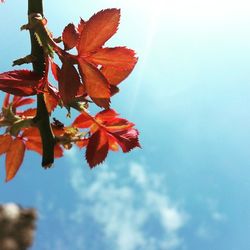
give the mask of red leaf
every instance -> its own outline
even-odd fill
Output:
[[[55,109],[59,102],[60,98],[58,90],[53,86],[49,84],[45,87],[44,99],[48,112],[50,113]]]
[[[104,124],[106,128],[109,132],[115,132],[128,130],[134,126],[134,124],[130,122],[125,119],[121,118],[118,118],[114,119],[115,120],[105,122]]]
[[[11,71],[0,74],[0,89],[5,92],[16,95],[21,96],[26,96],[33,95],[37,94],[37,89],[38,89],[41,78],[39,75],[31,71],[25,70],[18,70],[14,71]]]
[[[118,151],[119,149],[119,144],[117,142],[115,137],[114,137],[110,134],[108,134],[109,148],[110,150],[114,151]]]
[[[15,95],[13,97],[12,103],[18,102],[22,97],[23,96],[19,96]]]
[[[106,79],[99,70],[92,65],[88,63],[83,59],[79,58],[78,63],[79,61],[79,70],[80,72],[86,88],[86,91],[91,98],[97,105],[101,107],[107,108],[109,107],[110,89],[109,84]]]
[[[112,134],[116,139],[118,144],[119,144],[122,149],[124,153],[131,151],[133,148],[137,147],[141,147],[139,142],[138,137],[139,133],[138,130],[134,129],[131,129],[127,131],[123,131],[112,133]]]
[[[92,168],[97,165],[103,162],[105,159],[108,153],[109,148],[108,137],[106,133],[106,132],[101,129],[99,129],[89,138],[89,142],[87,146],[86,153],[86,159],[90,167]]]
[[[36,101],[32,98],[25,98],[21,97],[17,99],[16,100],[14,96],[12,107],[15,108],[30,104],[34,103]]]
[[[102,125],[103,128],[109,136],[110,138],[110,146],[112,149],[112,144],[115,148],[116,146],[113,139],[115,138],[116,142],[119,144],[123,151],[123,152],[127,152],[136,147],[140,147],[138,136],[139,135],[138,130],[134,129],[134,124],[125,119],[121,118],[119,118],[117,113],[113,110],[106,110],[99,112],[95,117],[97,122]]]
[[[60,69],[58,65],[55,63],[53,62],[55,61],[50,60],[51,64],[51,68],[52,74],[55,80],[58,81]]]
[[[84,139],[83,143],[79,142],[79,146],[80,148],[87,145],[86,158],[90,166],[93,167],[98,164],[102,162],[105,158],[107,154],[108,149],[115,151],[118,151],[119,147],[120,146],[124,152],[128,152],[136,147],[140,147],[138,136],[138,131],[133,128],[134,124],[125,119],[118,117],[118,113],[111,109],[107,110],[104,110],[100,112],[94,117],[85,112],[81,113],[75,120],[72,125],[73,126],[79,128],[89,128],[90,133],[92,134],[88,140]]]
[[[24,156],[25,150],[25,146],[23,141],[17,138],[16,139],[12,141],[6,155],[6,182],[12,179],[16,174],[22,163]]]
[[[110,67],[115,68],[121,70],[132,70],[137,62],[137,58],[135,56],[135,52],[132,50],[125,47],[117,47],[113,48],[103,48],[96,51],[96,52],[85,58],[88,61],[92,62],[97,65],[101,65],[105,67]]]
[[[7,108],[10,102],[9,99],[10,101],[10,95],[11,94],[7,93],[4,98],[3,105],[4,108]]]
[[[102,108],[108,109],[110,106],[110,99],[104,98],[92,98],[94,97],[91,98],[96,105]]]
[[[61,146],[57,144],[56,144],[54,148],[54,156],[55,158],[59,158],[63,156],[63,150]]]
[[[98,122],[105,126],[105,129],[110,132],[126,131],[133,127],[134,125],[134,124],[125,119],[117,117],[120,115],[113,110],[111,109],[109,110],[105,110],[98,113],[95,117],[97,121]]]
[[[60,70],[59,77],[59,92],[64,103],[64,105],[68,104],[77,94],[78,90],[81,85],[80,78],[76,69],[72,63],[68,60],[65,60],[62,65],[62,69]]]
[[[2,135],[0,135],[0,155],[7,152],[9,148],[12,141],[12,137],[10,135],[6,134]]]
[[[70,23],[65,27],[63,32],[62,35],[62,39],[64,44],[65,50],[69,50],[75,47],[79,39],[79,34],[74,24]]]
[[[85,26],[86,22],[81,18],[80,17],[80,21],[77,28],[77,29],[80,34],[83,30]]]
[[[110,86],[111,96],[112,96],[118,93],[119,92],[119,88],[117,86],[111,85]]]
[[[77,47],[78,53],[81,55],[87,52],[94,51],[98,49],[104,45],[104,43],[116,33],[119,24],[120,16],[120,10],[118,9],[107,9],[99,12],[92,16],[85,24],[82,30],[79,43]]]
[[[86,97],[87,95],[87,93],[84,85],[82,84],[78,90],[77,95],[75,96],[80,97]]]
[[[40,137],[35,137],[29,136],[28,139],[25,143],[27,149],[30,150],[34,151],[41,155],[43,155],[43,146],[40,135],[38,136]],[[55,158],[59,158],[63,156],[63,151],[61,147],[57,144],[56,144],[54,148],[54,156]]]
[[[112,120],[119,115],[116,111],[112,109],[107,109],[109,110],[104,110],[96,114],[95,118],[98,120],[103,121],[109,120],[112,119]]]
[[[114,68],[110,67],[103,67],[101,70],[102,73],[108,81],[109,83],[110,84],[115,86],[119,84],[128,77],[131,72],[133,69],[134,68],[127,70],[118,70]]]
[[[55,109],[58,104],[58,99],[57,99],[52,95],[50,93],[46,92],[44,95],[44,99],[48,112],[49,113],[50,113]]]
[[[92,116],[85,112],[82,112],[74,121],[72,125],[73,126],[79,128],[88,128],[95,122],[92,117]]]

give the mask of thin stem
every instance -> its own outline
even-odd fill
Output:
[[[33,120],[39,129],[41,136],[43,147],[43,152],[42,167],[49,167],[53,164],[54,160],[54,149],[55,139],[50,125],[50,121],[48,112],[45,103],[43,94],[37,94],[37,112],[36,116]],[[45,62],[43,50],[39,45],[36,39],[32,30],[30,30],[31,48],[31,54],[37,60],[32,63],[33,67],[33,70],[42,76],[45,70]],[[28,16],[32,13],[40,13],[43,17],[43,7],[42,0],[28,0]]]

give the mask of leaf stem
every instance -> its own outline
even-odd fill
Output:
[[[45,103],[43,94],[37,94],[37,113],[33,120],[36,125],[39,129],[42,141],[43,147],[43,151],[42,166],[46,168],[51,166],[54,161],[54,151],[55,139],[50,125],[50,121],[48,112]],[[30,30],[31,48],[31,55],[37,59],[32,63],[34,71],[42,76],[45,70],[45,60],[43,50],[41,46],[38,43],[36,39],[32,30]],[[28,0],[28,15],[35,13],[40,13],[43,17],[43,7],[42,0]]]
[[[25,119],[23,120],[19,120],[13,123],[13,124],[9,129],[10,134],[14,136],[17,136],[21,129],[24,128],[30,127],[34,125],[33,119]]]

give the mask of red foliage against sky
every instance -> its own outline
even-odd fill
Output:
[[[123,152],[128,152],[136,147],[140,147],[138,136],[138,130],[134,129],[134,124],[120,117],[116,111],[110,108],[112,96],[119,92],[119,85],[132,71],[137,61],[134,51],[125,47],[105,47],[105,43],[116,33],[120,19],[120,9],[108,9],[98,12],[85,22],[82,18],[77,26],[71,23],[64,28],[60,39],[54,39],[46,26],[47,20],[39,14],[32,14],[27,25],[22,26],[22,29],[32,29],[40,45],[43,49],[46,66],[43,76],[29,70],[17,70],[0,73],[0,89],[7,93],[3,103],[0,119],[0,127],[6,127],[5,133],[0,136],[0,154],[6,154],[6,181],[11,180],[16,174],[22,163],[26,150],[32,150],[43,155],[42,142],[39,130],[34,121],[37,109],[33,106],[25,110],[19,110],[21,106],[32,104],[34,99],[26,96],[43,94],[46,107],[51,116],[56,106],[65,107],[69,112],[72,107],[80,112],[69,127],[55,118],[51,125],[54,138],[54,157],[63,157],[63,149],[70,149],[74,143],[78,148],[86,148],[85,157],[91,169],[104,161],[109,151],[118,151],[120,147]],[[91,115],[88,110],[89,105],[98,105],[102,110],[95,115]],[[32,62],[33,58],[29,56],[15,61],[14,65]],[[57,84],[58,88],[49,82],[49,70],[51,70]],[[56,63],[54,59],[55,53],[60,60],[60,64]],[[70,49],[75,49],[76,54],[71,54]],[[59,47],[59,42],[63,43],[63,48]]]

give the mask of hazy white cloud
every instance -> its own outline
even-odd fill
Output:
[[[109,249],[130,250],[144,249],[145,250],[160,250],[181,249],[182,245],[182,240],[179,234],[179,230],[184,226],[187,219],[187,214],[174,203],[169,197],[165,189],[166,185],[162,176],[146,171],[144,166],[134,162],[125,168],[113,169],[104,165],[91,173],[91,179],[87,178],[80,169],[73,169],[71,175],[71,184],[78,197],[79,201],[74,212],[70,215],[71,219],[82,224],[86,223],[86,218],[90,217],[102,233],[104,243]]]
[[[132,163],[131,163],[130,167],[129,171],[130,169],[130,175],[134,180],[135,181],[140,185],[143,186],[147,184],[147,177],[145,173],[145,172],[141,166],[141,165],[138,164],[134,162]]]
[[[219,222],[222,222],[226,220],[226,218],[225,214],[221,213],[217,211],[213,211],[211,215],[212,219]]]
[[[202,199],[202,203],[206,210],[205,213],[207,214],[204,217],[202,222],[200,222],[195,231],[196,236],[201,239],[204,240],[209,241],[213,241],[221,235],[221,230],[219,226],[219,223],[225,223],[227,222],[227,218],[226,214],[219,210],[219,203],[217,199],[207,197]]]
[[[209,240],[213,238],[213,233],[211,229],[206,225],[203,224],[199,226],[196,231],[196,235],[200,238],[204,240]]]
[[[80,163],[78,162],[77,151],[79,151],[79,149],[75,147],[73,147],[69,150],[64,150],[64,154],[65,156],[70,158],[70,163],[71,161],[72,165]]]
[[[210,215],[211,219],[217,222],[222,222],[226,221],[227,217],[226,214],[225,214],[219,210],[219,203],[216,199],[208,198],[204,201],[208,204],[207,205]]]

